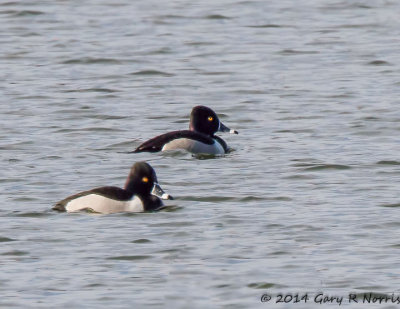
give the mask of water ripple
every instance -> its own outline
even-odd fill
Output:
[[[175,75],[167,72],[166,72],[155,70],[140,70],[142,71],[137,71],[129,74],[132,75],[149,76],[157,76],[170,77]]]
[[[246,27],[255,28],[279,28],[288,27],[286,26],[275,24],[263,24],[259,25],[251,25]]]
[[[82,57],[84,58],[79,58],[66,60],[60,63],[65,64],[118,64],[122,63],[118,60],[109,58],[98,58],[86,57]]]
[[[152,256],[146,255],[132,255],[130,256],[116,256],[107,258],[108,260],[112,260],[129,261],[135,261],[148,259],[152,258]]]
[[[383,161],[379,161],[375,164],[382,165],[400,165],[400,161],[388,160],[381,160]]]
[[[231,18],[224,15],[218,14],[211,14],[206,16],[203,18],[210,19],[231,19]]]
[[[4,237],[0,236],[0,242],[9,242],[17,240],[16,239],[8,238],[9,237]]]
[[[317,54],[320,52],[316,51],[312,51],[300,50],[289,49],[285,49],[278,52],[278,53],[282,55],[302,55],[313,54]]]
[[[400,207],[400,201],[399,203],[387,204],[380,205],[383,207],[394,208]]]
[[[321,164],[310,167],[302,169],[305,171],[313,171],[330,170],[344,170],[351,169],[351,166],[338,164]]]
[[[381,60],[373,60],[375,61],[371,61],[366,64],[370,65],[379,66],[392,65],[389,62]]]
[[[138,239],[130,242],[133,243],[141,243],[139,244],[145,243],[149,243],[152,241],[148,239],[146,239],[140,238],[142,239]]]
[[[262,289],[279,288],[283,288],[286,286],[274,283],[261,282],[257,282],[255,283],[251,283],[247,285],[247,287],[255,289]]]
[[[0,11],[0,14],[7,14],[11,16],[12,17],[18,17],[35,16],[45,14],[45,13],[41,11],[31,10],[18,10],[20,11],[12,10],[6,10],[4,11]]]

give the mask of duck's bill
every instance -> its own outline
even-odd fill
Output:
[[[221,122],[220,123],[218,131],[224,132],[228,132],[232,134],[238,134],[238,131],[231,129],[226,126]]]
[[[164,192],[158,183],[155,183],[153,189],[151,193],[152,194],[162,199],[167,200],[173,200],[173,197],[170,195]]]

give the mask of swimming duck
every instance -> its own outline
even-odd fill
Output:
[[[205,106],[197,106],[192,109],[190,120],[189,130],[174,131],[157,136],[143,143],[133,151],[134,153],[143,152],[155,152],[179,149],[183,149],[195,154],[207,154],[218,155],[227,153],[229,148],[224,140],[214,134],[218,131],[225,132],[229,132],[233,134],[238,134],[238,132],[227,127],[220,121],[216,113],[211,109]]]
[[[157,210],[163,206],[161,199],[173,199],[170,195],[165,193],[161,188],[157,181],[157,177],[155,171],[148,163],[142,162],[138,162],[133,165],[127,178],[124,189],[118,187],[110,186],[100,187],[70,196],[54,205],[53,210],[70,212],[74,212],[84,210],[89,210],[93,212],[107,214],[121,212],[140,212]]]

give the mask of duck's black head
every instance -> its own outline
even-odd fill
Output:
[[[207,135],[212,136],[218,131],[227,132],[238,134],[238,132],[230,129],[223,124],[219,119],[216,113],[211,109],[205,106],[195,106],[192,110],[190,118],[190,127],[189,127],[191,131],[196,131]]]
[[[148,163],[144,162],[136,162],[132,167],[128,177],[125,184],[125,190],[140,195],[145,196],[150,195],[155,183],[157,182],[157,178],[154,170]]]
[[[172,199],[172,197],[164,192],[161,188],[158,183],[156,174],[154,170],[148,163],[144,162],[136,162],[132,167],[128,177],[125,184],[125,190],[137,195],[144,197],[148,196],[153,194],[163,199]]]

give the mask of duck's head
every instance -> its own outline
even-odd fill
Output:
[[[238,132],[227,127],[220,121],[216,113],[211,109],[205,106],[195,106],[192,110],[190,118],[190,125],[189,130],[199,132],[207,135],[212,136],[218,131],[225,132],[229,132],[233,134],[238,134]]]
[[[144,162],[136,162],[132,167],[128,177],[125,184],[125,190],[131,192],[140,196],[148,196],[151,194],[155,195],[163,199],[171,199],[173,197],[163,191],[158,183],[156,174],[154,170],[148,163]]]

